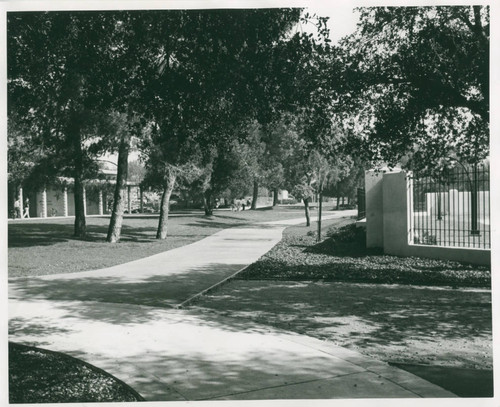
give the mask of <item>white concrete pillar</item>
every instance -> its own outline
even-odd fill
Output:
[[[382,189],[383,203],[383,241],[384,253],[404,256],[407,255],[409,226],[408,223],[408,182],[405,171],[386,172],[383,177]]]
[[[63,215],[66,217],[68,217],[68,197],[67,186],[64,186],[63,193]]]
[[[47,191],[45,187],[44,186],[42,193],[42,204],[41,217],[43,218],[47,218]]]
[[[380,171],[371,170],[365,172],[366,216],[366,243],[368,248],[383,248],[384,244],[383,223],[384,219],[382,186],[383,184],[383,173]]]
[[[84,185],[83,188],[83,200],[84,212],[84,216],[87,216],[87,209],[86,194],[86,190]]]
[[[408,205],[407,216],[407,224],[408,232],[407,241],[410,245],[414,243],[415,233],[414,203],[413,182],[413,177],[411,172],[407,172],[407,201]]]
[[[23,188],[21,187],[19,187],[19,192],[20,210],[20,216],[22,220],[24,217],[24,205],[23,192]]]
[[[101,188],[99,191],[98,199],[99,197],[99,215],[103,215],[103,193]]]

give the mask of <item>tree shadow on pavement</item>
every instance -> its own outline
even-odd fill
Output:
[[[470,355],[459,351],[455,354],[445,346],[441,347],[443,341],[474,344],[474,337],[486,346],[481,349],[479,343],[470,346],[470,350],[479,352],[470,363],[483,367],[491,364],[491,344],[492,325],[491,292],[484,290],[460,290],[394,285],[379,285],[346,283],[247,281],[237,280],[202,298],[192,306],[193,312],[216,312],[313,336],[322,339],[332,340],[343,346],[370,351],[370,347],[377,346],[404,361],[413,343],[418,342],[431,344],[438,352],[437,356],[422,352],[421,359],[432,363],[435,358],[459,364]]]
[[[25,301],[39,300],[62,301],[89,301],[143,305],[153,307],[172,307],[186,300],[193,295],[215,284],[244,267],[244,264],[228,264],[211,263],[204,265],[198,265],[182,268],[180,272],[173,274],[163,274],[159,270],[157,274],[145,270],[144,276],[138,275],[130,276],[124,273],[118,276],[109,277],[100,275],[98,270],[81,277],[69,274],[60,278],[56,277],[47,279],[34,277],[12,280],[10,286],[12,298],[21,298]]]
[[[12,302],[22,293],[22,306],[33,310],[32,317],[14,316],[10,322],[11,339],[40,346],[60,341],[72,355],[83,358],[90,356],[84,340],[92,332],[92,355],[95,360],[88,361],[118,377],[135,378],[126,382],[133,387],[140,381],[143,395],[149,400],[213,399],[227,394],[229,387],[238,399],[246,399],[245,393],[257,388],[289,385],[292,377],[307,381],[336,376],[335,364],[327,354],[322,357],[309,352],[307,346],[290,351],[282,349],[281,342],[268,342],[271,331],[283,335],[282,329],[328,340],[340,345],[363,350],[379,346],[404,355],[411,351],[411,341],[416,340],[438,343],[483,337],[491,341],[491,295],[487,291],[442,289],[430,287],[410,287],[361,284],[234,281],[201,298],[186,310],[169,309],[165,294],[168,287],[168,280],[154,275],[141,282],[114,282],[105,278],[31,281],[25,287],[17,280]],[[462,356],[458,349],[456,354],[436,355],[441,359],[454,362]],[[39,308],[39,301],[50,299],[51,313]],[[203,278],[203,271],[198,269],[184,278]],[[160,353],[154,343],[170,343]],[[491,348],[482,366],[491,363]],[[99,343],[100,334],[109,340],[107,344]],[[172,340],[173,332],[184,332]],[[109,339],[108,329],[116,336]],[[117,356],[120,351],[128,352],[121,357]],[[182,346],[176,346],[176,340],[182,341]]]

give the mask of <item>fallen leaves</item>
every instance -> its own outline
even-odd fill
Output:
[[[490,268],[483,266],[478,266],[451,261],[419,258],[415,257],[401,257],[385,255],[364,248],[363,237],[353,224],[327,231],[328,238],[317,244],[314,236],[291,234],[285,234],[281,242],[237,277],[241,279],[311,280],[364,282],[371,283],[428,285],[462,287],[490,287]]]

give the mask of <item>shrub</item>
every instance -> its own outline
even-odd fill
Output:
[[[332,227],[327,230],[326,235],[330,238],[336,243],[345,243],[356,244],[361,246],[366,247],[366,233],[364,229],[358,227],[353,223],[348,225],[340,227]]]

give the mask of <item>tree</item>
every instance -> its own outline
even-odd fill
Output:
[[[164,35],[154,35],[151,55],[156,58],[158,70],[146,84],[146,91],[149,96],[150,119],[158,125],[164,135],[160,143],[168,143],[169,136],[178,141],[170,144],[170,156],[177,159],[185,144],[198,145],[201,149],[201,162],[208,168],[203,172],[204,180],[201,184],[203,188],[206,213],[210,215],[214,191],[221,188],[219,173],[225,158],[224,145],[231,145],[230,140],[240,135],[231,134],[231,130],[238,129],[239,125],[260,110],[258,106],[271,83],[266,68],[277,42],[281,43],[300,16],[299,9],[260,9],[256,10],[224,10],[171,12],[174,17],[169,25],[161,24],[156,30]],[[168,162],[176,167],[176,163]]]
[[[131,144],[133,136],[139,137],[140,123],[131,119],[128,114],[114,112],[110,115],[107,128],[112,136],[104,139],[107,146],[107,150],[117,150],[118,154],[117,171],[116,181],[113,198],[113,205],[106,241],[112,243],[118,242],[120,238],[123,219],[123,215],[125,210],[125,194],[129,172],[128,159]]]
[[[371,160],[393,164],[399,162],[404,156],[416,153],[413,164],[422,167],[446,164],[445,156],[452,154],[467,162],[478,162],[488,155],[489,131],[489,6],[453,6],[448,7],[381,7],[360,9],[361,16],[357,31],[342,42],[340,48],[335,49],[337,63],[329,76],[335,80],[340,96],[338,106],[344,113],[344,119],[358,143],[350,148],[363,147]],[[341,78],[344,85],[338,86],[337,77]],[[339,71],[340,61],[345,68]]]
[[[157,188],[162,195],[160,209],[160,215],[156,238],[164,240],[167,236],[168,218],[170,198],[175,187],[179,177],[184,177],[188,179],[195,177],[199,172],[192,157],[192,152],[189,135],[183,132],[177,127],[160,126],[155,123],[149,128],[148,135],[142,140],[141,147],[145,160],[145,165],[146,173],[143,185]]]
[[[265,146],[265,150],[261,159],[261,163],[263,174],[263,182],[269,189],[273,191],[273,208],[277,203],[279,190],[284,188],[286,184],[286,168],[287,164],[294,153],[293,148],[294,138],[297,137],[294,117],[291,113],[284,112],[281,116],[264,126],[262,132],[262,139]]]
[[[46,176],[65,175],[74,177],[75,215],[75,236],[84,237],[86,233],[83,186],[84,180],[95,176],[97,169],[95,161],[96,152],[92,147],[98,133],[97,129],[110,103],[110,83],[112,76],[109,63],[113,55],[109,33],[113,31],[114,21],[108,14],[51,12],[47,13],[8,13],[8,83],[9,117],[16,117],[16,121],[31,133],[32,142],[44,146],[43,156],[36,163],[36,169],[48,170],[39,173]]]
[[[356,197],[357,189],[358,187],[362,187],[364,183],[365,170],[369,168],[369,164],[365,162],[358,156],[350,157],[352,156],[347,156],[346,161],[349,171],[342,174],[337,181],[329,186],[325,191],[328,195],[337,197],[336,209],[338,210],[340,205],[340,197],[347,197],[349,203]]]

